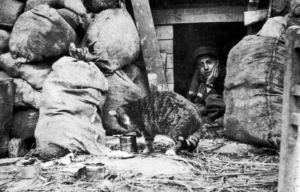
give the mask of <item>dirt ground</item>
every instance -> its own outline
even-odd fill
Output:
[[[275,150],[255,147],[230,141],[220,136],[221,137],[202,139],[197,150],[193,153],[181,152],[176,156],[167,156],[164,154],[167,144],[163,139],[155,142],[155,152],[148,156],[143,156],[137,152],[132,158],[123,159],[104,156],[79,155],[75,154],[71,162],[69,158],[56,159],[48,162],[39,162],[42,168],[42,170],[32,178],[25,179],[20,177],[19,168],[16,164],[18,159],[7,159],[5,164],[3,158],[0,162],[0,191],[65,191],[114,191],[118,192],[159,191],[170,191],[175,192],[179,191],[230,192],[255,191],[264,192],[277,191],[277,183],[279,159],[279,152]],[[118,138],[109,138],[107,145],[113,149],[118,150]],[[142,141],[138,140],[139,152],[143,149]]]

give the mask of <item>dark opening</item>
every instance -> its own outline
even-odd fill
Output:
[[[175,84],[174,91],[186,97],[188,92],[191,81],[194,74],[195,66],[192,60],[192,54],[195,49],[201,45],[206,46],[214,46],[217,48],[219,57],[218,58],[220,63],[221,71],[220,76],[216,83],[216,89],[221,93],[223,93],[224,87],[224,81],[226,73],[226,63],[228,54],[232,47],[238,43],[243,37],[247,35],[247,28],[241,23],[202,23],[198,24],[184,24],[174,25],[174,78]]]

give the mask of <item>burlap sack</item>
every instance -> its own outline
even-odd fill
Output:
[[[118,70],[111,76],[107,77],[107,78],[109,85],[109,90],[105,103],[103,107],[103,125],[106,130],[108,134],[116,134],[125,132],[124,128],[120,127],[115,117],[112,117],[109,113],[110,110],[115,110],[122,105],[127,103],[131,101],[134,101],[141,98],[141,92],[139,88],[134,84],[122,70]]]
[[[5,53],[7,54],[2,54],[0,57],[0,69],[3,69],[8,74],[12,77],[20,78],[28,82],[33,88],[38,90],[41,89],[46,78],[51,71],[51,65],[55,62],[50,60],[47,62],[41,62],[38,64],[19,63],[14,59],[10,53]]]
[[[81,38],[83,38],[86,32],[92,21],[92,19],[89,14],[79,15],[74,12],[67,9],[58,9],[57,11],[68,23],[80,37]]]
[[[25,141],[25,143],[32,143],[33,140],[34,142],[34,131],[35,131],[38,120],[39,115],[39,111],[35,109],[26,109],[24,110],[19,110],[14,112],[13,121],[13,125],[11,130],[10,131],[10,137],[13,138],[19,138]]]
[[[141,96],[142,98],[150,94],[150,89],[149,84],[148,82],[146,73],[141,72],[143,71],[136,65],[134,64],[130,64],[121,69],[123,70],[133,83],[137,85],[141,92]]]
[[[119,6],[119,1],[121,0],[85,0],[84,2],[84,6],[86,7],[88,11],[95,13],[99,13],[99,12],[104,10],[107,9],[118,8]]]
[[[5,53],[9,51],[9,44],[10,32],[9,32],[5,30],[0,30],[0,56],[3,53]]]
[[[78,38],[75,32],[72,28],[65,20],[55,9],[51,8],[47,5],[39,5],[39,6],[31,10],[24,13],[20,16],[15,24],[10,37],[9,45],[10,51],[14,58],[23,58],[27,62],[37,62],[45,60],[49,58],[57,57],[68,53],[68,47],[71,42],[77,42]]]
[[[32,88],[32,86],[25,81],[19,78],[15,78],[14,81],[14,107],[21,107],[25,108],[30,107],[37,109],[39,109],[41,101],[41,92],[36,90]]]
[[[45,4],[51,6],[49,7],[58,8],[65,8],[70,10],[76,13],[77,14],[82,15],[86,13],[86,9],[83,4],[83,0],[27,0],[26,4],[25,11],[28,11],[42,4]]]
[[[225,119],[226,135],[230,138],[245,143],[278,148],[279,144],[281,132],[281,117],[282,105],[283,83],[283,76],[286,53],[285,46],[285,40],[280,38],[257,36],[247,36],[241,41],[230,51],[227,62],[227,75],[225,81],[225,88],[224,95],[226,107]]]
[[[37,144],[37,150],[36,154],[41,158],[46,159],[63,156],[70,152],[89,153],[95,155],[105,154],[108,150],[105,146],[105,132],[102,126],[102,121],[99,114],[105,99],[105,97],[101,94],[107,92],[108,88],[108,83],[101,71],[92,63],[87,63],[76,60],[70,57],[63,57],[52,66],[53,70],[47,78],[43,86],[42,99],[40,110],[40,114],[37,126],[35,132],[35,136]]]
[[[11,29],[15,23],[17,19],[23,12],[25,5],[25,4],[17,0],[1,0],[0,3],[0,27],[8,29]]]
[[[87,47],[92,55],[87,56],[86,61],[92,61],[101,68],[105,68],[111,71],[114,71],[123,67],[129,64],[138,57],[140,49],[138,32],[131,17],[125,9],[108,9],[96,15],[94,22],[89,27],[85,36],[80,45],[80,47]]]

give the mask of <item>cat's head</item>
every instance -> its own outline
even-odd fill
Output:
[[[110,116],[114,116],[117,120],[118,124],[122,127],[126,129],[126,132],[131,132],[136,131],[135,128],[135,126],[133,125],[131,120],[126,111],[126,106],[121,106],[123,107],[119,107],[115,112],[115,110],[111,110],[108,112]]]

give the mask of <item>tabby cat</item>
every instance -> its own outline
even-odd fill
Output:
[[[120,126],[125,128],[127,132],[140,131],[145,138],[146,143],[146,147],[143,153],[150,153],[154,150],[152,145],[155,135],[159,134],[171,137],[175,141],[175,145],[165,153],[169,155],[174,155],[179,151],[184,149],[190,151],[194,150],[197,146],[200,139],[202,128],[202,120],[200,114],[195,105],[185,98],[173,92],[164,91],[166,92],[155,92],[144,98],[131,102],[120,107],[115,111],[109,111],[109,114],[116,117]]]

